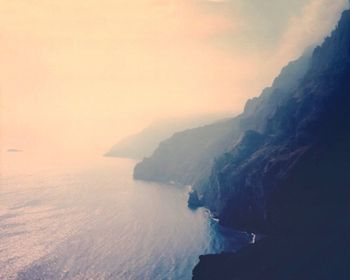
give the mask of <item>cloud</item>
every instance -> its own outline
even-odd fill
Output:
[[[292,59],[297,57],[308,47],[312,45],[320,44],[324,39],[334,28],[340,17],[342,11],[348,8],[349,4],[348,0],[310,0],[304,7],[301,13],[291,18],[283,35],[280,42],[279,47],[278,55],[281,59],[285,58]]]

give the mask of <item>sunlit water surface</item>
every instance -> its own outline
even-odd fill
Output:
[[[132,171],[135,161],[122,159],[102,158],[88,162],[83,165],[58,165],[54,167],[32,165],[25,153],[9,153],[2,156],[0,196],[0,279],[133,279],[191,279],[192,269],[198,261],[198,255],[236,249],[250,241],[248,235],[219,227],[216,222],[211,220],[205,210],[190,211],[187,207],[187,189],[132,180]]]

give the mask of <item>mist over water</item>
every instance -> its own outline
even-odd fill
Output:
[[[6,153],[2,157],[4,163],[1,170],[0,205],[0,279],[190,279],[192,269],[198,261],[198,255],[236,249],[249,242],[249,235],[218,227],[216,222],[212,221],[204,209],[192,211],[187,208],[187,189],[142,182],[132,180],[132,170],[135,162],[130,160],[103,158],[87,161],[83,164],[59,164],[50,167],[31,164],[30,155],[23,153]]]

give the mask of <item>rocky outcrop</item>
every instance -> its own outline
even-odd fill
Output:
[[[350,268],[349,264],[350,254],[350,238],[347,236],[348,232],[312,235],[308,234],[283,237],[269,237],[262,240],[255,244],[242,249],[236,253],[225,253],[214,255],[201,256],[199,264],[195,268],[193,272],[193,279],[208,280],[279,280],[331,280],[335,279],[340,280],[348,280],[350,277]]]
[[[200,204],[213,209],[223,224],[247,230],[264,232],[268,234],[267,238],[236,253],[231,253],[201,257],[198,265],[194,270],[194,279],[238,279],[242,280],[307,279],[350,279],[349,257],[350,245],[348,235],[350,231],[350,110],[350,11],[345,11],[336,29],[313,54],[310,67],[297,86],[290,90],[285,99],[270,113],[265,128],[256,132],[257,141],[250,143],[244,137],[231,152],[221,157],[217,162],[205,187],[198,186],[196,193]]]
[[[324,198],[321,211],[325,211],[325,202],[331,205],[337,201],[329,202],[333,191],[331,185],[347,184],[350,178],[344,169],[349,168],[350,158],[348,143],[350,131],[349,121],[350,55],[350,12],[345,12],[339,25],[331,37],[327,38],[321,47],[316,48],[312,57],[310,69],[299,83],[284,91],[277,102],[272,93],[265,101],[256,106],[250,117],[249,124],[257,124],[255,132],[248,131],[231,152],[225,154],[217,159],[207,184],[194,186],[201,204],[211,209],[223,224],[254,231],[290,231],[295,222],[306,216],[316,214],[310,212],[310,205],[319,203]],[[266,123],[261,127],[261,111],[264,115]]]

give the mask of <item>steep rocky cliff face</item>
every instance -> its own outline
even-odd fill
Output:
[[[261,103],[256,106],[249,119],[249,129],[256,129],[247,131],[232,151],[217,159],[207,184],[195,186],[199,201],[214,212],[224,224],[244,229],[262,231],[290,231],[296,220],[322,217],[315,212],[328,212],[338,205],[338,193],[342,193],[342,188],[347,186],[350,178],[348,172],[343,172],[350,167],[349,123],[350,54],[350,12],[345,12],[339,25],[331,37],[327,38],[321,47],[316,48],[313,54],[310,68],[297,85],[292,86],[283,92],[279,91],[277,98],[271,94],[265,103]],[[319,205],[322,201],[322,209],[310,211],[310,205]],[[262,113],[266,124],[261,125]],[[242,124],[246,125],[245,119]]]
[[[135,167],[134,174],[134,179],[163,182],[175,182],[184,185],[195,185],[197,190],[200,190],[207,182],[216,159],[224,153],[231,151],[243,136],[245,131],[250,130],[263,131],[267,123],[269,117],[288,96],[292,89],[296,87],[300,80],[309,68],[311,55],[311,51],[307,51],[300,59],[292,62],[284,68],[279,76],[275,80],[272,86],[264,90],[260,97],[254,98],[247,102],[244,112],[235,118],[225,120],[206,126],[177,133],[172,137],[162,142],[152,156],[146,158]],[[190,200],[195,198],[192,194]]]
[[[314,51],[309,69],[300,82],[291,90],[286,98],[270,113],[265,128],[247,132],[234,149],[217,160],[206,186],[198,186],[193,201],[211,208],[224,224],[247,230],[266,232],[269,237],[236,253],[231,253],[201,257],[200,262],[194,270],[194,279],[238,279],[242,280],[255,279],[288,279],[292,280],[309,279],[350,279],[350,240],[348,236],[350,232],[350,58],[350,11],[345,11],[336,29],[324,43]]]

